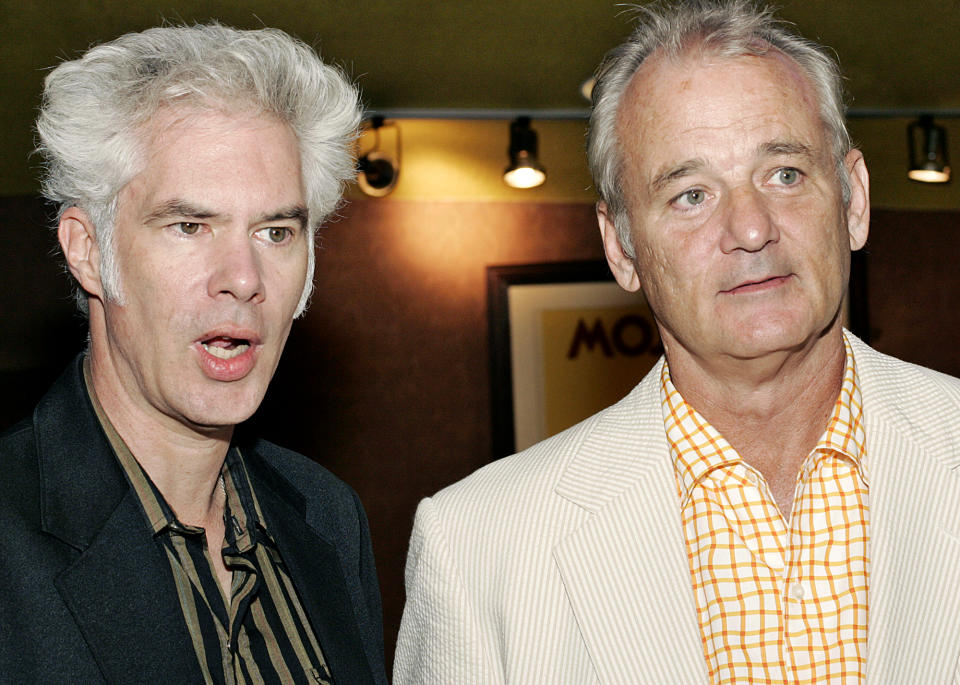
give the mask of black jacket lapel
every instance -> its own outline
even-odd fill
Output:
[[[146,531],[130,534],[138,526],[145,528],[143,513],[133,491],[129,491],[97,536],[79,558],[58,577],[56,585],[108,682],[122,683],[137,682],[202,682],[203,677],[183,618],[167,560]]]
[[[278,547],[320,644],[335,682],[349,685],[376,682],[365,657],[364,645],[357,625],[356,613],[347,587],[337,548],[306,523],[304,497],[264,462],[260,456],[248,450],[246,462],[256,495],[266,518],[266,527]]]
[[[62,571],[54,584],[72,614],[97,663],[109,682],[195,682],[202,678],[179,604],[168,563],[152,539],[145,516],[112,452],[93,411],[82,380],[81,357],[77,358],[38,405],[34,418],[41,478],[43,529],[77,551],[79,556]]]

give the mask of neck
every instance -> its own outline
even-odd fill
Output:
[[[763,474],[786,517],[791,509],[794,482],[801,464],[822,435],[833,412],[842,381],[845,358],[841,329],[838,325],[805,348],[749,360],[725,360],[721,363],[709,363],[688,354],[677,346],[667,346],[667,355],[672,381],[685,400],[709,421],[737,451],[744,460]]]
[[[189,425],[157,411],[142,396],[139,402],[128,396],[112,365],[96,354],[95,346],[91,344],[90,357],[91,378],[98,401],[114,428],[180,520],[185,524],[204,525],[216,520],[222,511],[223,499],[219,484],[219,477],[232,436],[233,427],[207,430]]]

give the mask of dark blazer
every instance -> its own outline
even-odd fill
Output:
[[[0,683],[202,683],[202,677],[182,614],[168,561],[151,538],[142,509],[116,461],[89,402],[78,357],[39,403],[32,416],[0,436]],[[326,470],[302,456],[261,440],[241,447],[269,531],[282,553],[337,685],[387,682],[384,668],[381,605],[367,522],[356,493]]]

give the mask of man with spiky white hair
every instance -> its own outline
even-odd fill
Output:
[[[89,344],[42,399],[31,416],[0,437],[0,681],[9,682],[385,683],[380,600],[366,517],[354,491],[305,457],[260,440],[240,440],[233,429],[257,410],[278,363],[293,320],[305,310],[312,289],[314,232],[340,201],[343,183],[354,174],[353,144],[360,118],[357,90],[338,69],[324,64],[310,47],[278,30],[243,31],[213,24],[156,28],[122,36],[54,69],[47,77],[37,128],[45,167],[44,193],[58,208],[57,236],[89,328]]]

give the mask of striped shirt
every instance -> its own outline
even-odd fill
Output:
[[[853,353],[846,342],[846,361],[841,390],[825,432],[801,466],[796,480],[793,511],[789,523],[783,518],[762,475],[742,460],[736,451],[700,414],[684,401],[671,382],[667,366],[662,367],[661,392],[665,424],[674,462],[690,568],[705,655],[712,683],[860,683],[864,680],[867,642],[868,532],[868,487],[862,407]]]
[[[203,528],[182,524],[114,428],[97,400],[89,370],[89,361],[84,362],[84,378],[94,409],[122,468],[142,506],[153,537],[169,563],[183,615],[205,683],[333,683],[322,652],[277,547],[264,525],[264,517],[250,483],[241,450],[231,446],[221,471],[221,485],[227,498],[224,512],[225,532],[221,553],[227,569],[232,572],[231,597],[226,597],[218,583]]]

